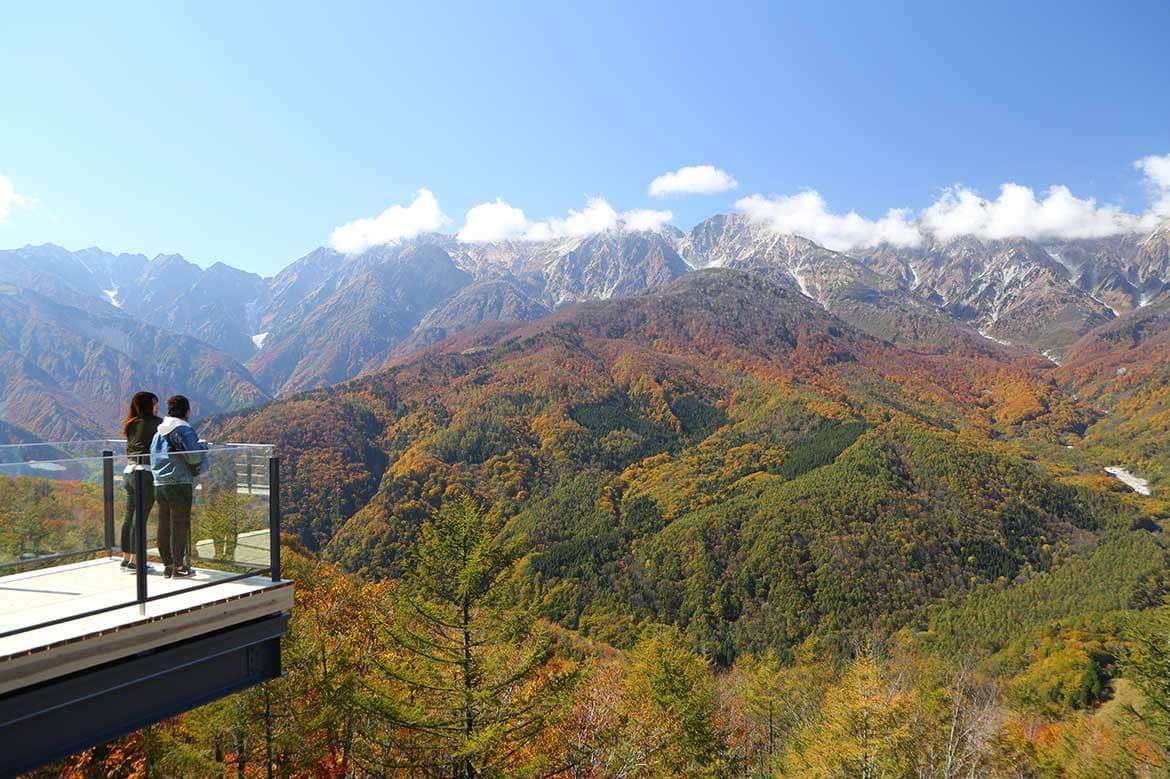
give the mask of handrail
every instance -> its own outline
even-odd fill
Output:
[[[68,446],[75,446],[86,444],[125,443],[127,439],[121,438],[103,438],[101,439],[82,439],[63,441],[32,441],[20,443],[0,444],[0,449],[24,447],[37,446],[55,446],[59,447]]]
[[[40,446],[47,447],[74,447],[82,445],[125,444],[126,438],[109,438],[105,439],[83,439],[63,441],[32,441],[17,443],[0,444],[0,450],[5,449]],[[217,446],[264,448],[271,448],[273,444],[263,444],[244,442],[216,442]]]

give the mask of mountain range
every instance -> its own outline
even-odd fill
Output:
[[[232,410],[380,370],[458,332],[493,322],[534,321],[580,301],[637,296],[703,268],[726,268],[758,274],[818,305],[860,332],[921,350],[950,350],[961,344],[1000,347],[1062,363],[1084,338],[1136,316],[1166,297],[1170,288],[1170,222],[1149,233],[1069,241],[930,239],[918,248],[879,247],[851,252],[835,252],[798,235],[782,234],[743,215],[716,215],[685,233],[668,226],[658,231],[616,231],[542,241],[461,242],[450,235],[429,234],[351,255],[320,247],[268,279],[218,263],[204,270],[176,255],[116,255],[93,248],[72,252],[50,244],[0,252],[5,339],[0,348],[0,418],[13,428],[41,438],[91,437],[114,429],[125,397],[140,387],[187,391],[203,414]]]

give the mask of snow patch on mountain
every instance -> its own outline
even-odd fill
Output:
[[[1107,308],[1112,312],[1115,317],[1120,317],[1123,313],[1109,304],[1105,301],[1099,298],[1091,293],[1088,295],[1095,301],[1099,303]]]
[[[249,332],[254,332],[258,329],[260,308],[263,301],[262,297],[257,297],[245,304],[245,321]],[[257,337],[261,337],[261,343],[263,340],[262,336],[266,336],[267,332],[251,336],[254,343]],[[258,349],[261,344],[257,344]]]
[[[1064,267],[1068,274],[1068,280],[1075,284],[1079,279],[1082,274],[1082,268],[1067,260],[1059,250],[1052,246],[1043,246],[1044,250],[1054,259]]]
[[[1143,495],[1150,495],[1151,493],[1148,480],[1136,476],[1125,469],[1118,466],[1105,467],[1106,472],[1120,480],[1136,492]]]
[[[1011,342],[997,338],[991,335],[980,327],[977,331],[980,336],[1005,346],[1012,346]]]
[[[1012,283],[1018,279],[1023,279],[1029,272],[1032,268],[1018,263],[1004,267],[1000,270],[1000,274],[1002,282],[1005,288],[1009,287]]]
[[[789,270],[791,274],[797,283],[800,290],[803,295],[811,299],[815,299],[811,293],[804,277],[801,273],[794,268],[790,267]]]

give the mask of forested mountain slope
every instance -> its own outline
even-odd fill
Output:
[[[1108,458],[1112,465],[1124,466],[1148,479],[1155,490],[1170,483],[1170,296],[1163,295],[1160,299],[1109,325],[1091,333],[1072,347],[1067,362],[1055,372],[1057,379],[1084,398],[1100,406],[1106,413],[1085,432],[1084,445],[1101,458]]]
[[[709,270],[688,275],[656,293],[613,301],[580,304],[533,323],[462,333],[385,372],[215,423],[222,435],[275,441],[290,460],[296,531],[304,543],[369,576],[397,576],[423,519],[452,491],[469,491],[515,517],[508,530],[532,544],[523,586],[557,622],[616,640],[641,619],[677,624],[724,658],[748,648],[793,646],[810,632],[903,624],[919,607],[967,587],[1051,564],[1054,549],[1091,546],[1103,530],[1138,525],[1140,512],[1103,479],[1065,483],[1037,455],[1069,472],[1063,441],[1084,431],[1098,415],[1023,361],[992,347],[961,347],[956,354],[918,353],[857,332],[797,292],[749,272]],[[308,462],[330,475],[313,480],[300,475]]]

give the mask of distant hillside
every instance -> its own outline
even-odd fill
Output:
[[[506,532],[524,540],[529,551],[518,588],[561,624],[621,645],[639,619],[676,624],[718,657],[753,648],[791,646],[811,632],[903,625],[920,607],[978,584],[1050,565],[1054,546],[1091,547],[1101,533],[1138,526],[1141,513],[1111,478],[1065,481],[1064,441],[1091,426],[1097,414],[1036,370],[1042,363],[984,344],[957,345],[953,354],[918,352],[860,333],[797,291],[753,273],[713,268],[687,275],[665,287],[636,297],[578,304],[534,322],[461,332],[392,369],[214,421],[215,436],[274,440],[289,464],[290,529],[306,544],[353,570],[375,577],[398,576],[421,523],[446,495],[466,490],[497,506],[512,520]]]
[[[141,255],[113,254],[94,248],[71,252],[51,244],[0,252],[0,281],[33,290],[55,301],[96,313],[111,313],[114,308],[151,325],[176,333],[193,336],[243,362],[256,350],[251,338],[260,310],[268,298],[267,283],[258,276],[217,263],[205,271],[177,255],[158,255],[152,261]]]
[[[23,428],[44,440],[92,439],[113,436],[134,392],[146,388],[163,396],[180,392],[190,396],[198,416],[254,405],[269,399],[244,367],[229,356],[196,339],[164,331],[110,309],[109,313],[93,313],[57,303],[29,290],[0,283],[0,404],[5,422]]]
[[[1150,479],[1154,487],[1170,485],[1170,294],[1128,316],[1090,333],[1071,348],[1067,361],[1056,373],[1059,381],[1106,411],[1099,421],[1086,431],[1083,444],[1099,458],[1107,458],[1111,465],[1125,467]]]

